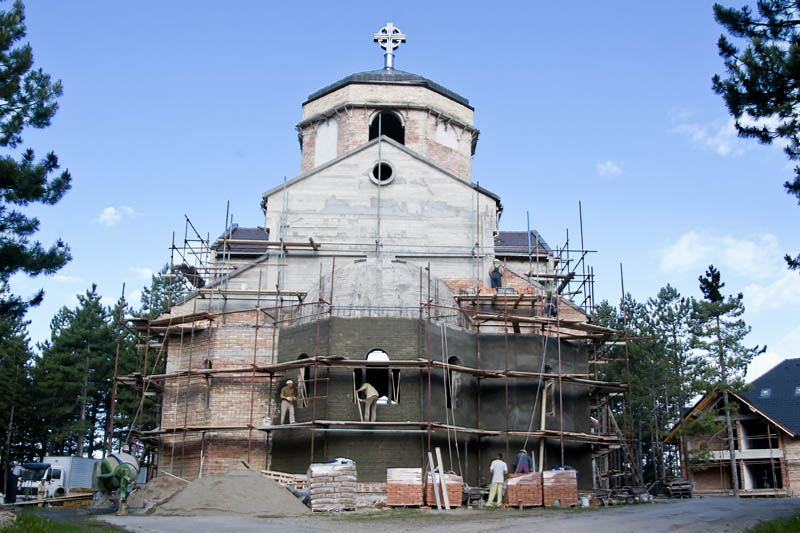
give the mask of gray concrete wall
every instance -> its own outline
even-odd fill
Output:
[[[383,349],[392,360],[412,360],[418,357],[427,358],[429,342],[431,358],[438,362],[456,356],[464,365],[490,370],[504,370],[507,351],[510,369],[540,371],[542,350],[546,352],[545,362],[555,373],[558,363],[558,347],[555,340],[533,335],[477,335],[464,330],[446,328],[446,351],[443,347],[442,327],[435,323],[429,330],[425,320],[381,318],[335,319],[330,324],[328,320],[282,329],[278,357],[279,363],[295,360],[301,354],[328,354],[328,339],[332,354],[350,359],[363,359],[371,349]],[[506,430],[505,397],[508,384],[509,429],[519,431],[540,429],[541,393],[537,404],[536,395],[541,389],[537,379],[478,378],[462,373],[460,388],[455,393],[455,406],[447,411],[443,371],[435,369],[431,372],[430,404],[428,398],[428,373],[423,369],[401,369],[400,402],[394,405],[379,405],[377,420],[382,422],[427,421],[429,416],[433,422],[454,422],[458,426],[500,430]],[[385,463],[374,458],[390,457],[393,466],[415,466],[427,448],[427,435],[422,440],[405,434],[399,439],[388,438],[382,434],[331,432],[323,437],[318,432],[315,460],[345,456],[365,465],[359,468],[359,478],[365,481],[385,481]],[[445,434],[437,433],[433,438],[442,448],[446,465],[456,471],[465,470],[469,483],[477,483],[484,475],[493,454],[499,451],[509,455],[509,465],[525,438],[513,438],[497,437],[458,436],[461,466],[455,453],[456,436],[451,433],[452,464]],[[358,407],[353,402],[353,369],[327,368],[321,365],[318,371],[318,395],[328,397],[317,401],[316,419],[359,421]],[[308,458],[304,454],[310,447],[310,430],[275,431],[273,454],[274,468],[305,468]],[[587,388],[564,384],[563,396],[564,430],[589,432],[589,401]],[[591,456],[589,446],[565,443],[565,462],[579,470],[579,481],[582,488],[591,488]],[[586,349],[563,341],[561,348],[562,373],[585,373],[589,369]],[[547,441],[545,467],[560,465],[560,441],[552,438]],[[296,410],[298,421],[310,421],[314,407],[310,405]],[[555,416],[547,416],[546,427],[557,431],[559,427],[558,406]],[[538,439],[529,439],[526,448],[538,454]],[[558,401],[558,387],[553,396]]]

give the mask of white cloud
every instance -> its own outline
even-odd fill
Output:
[[[705,123],[691,120],[691,113],[686,111],[674,110],[669,112],[669,118],[675,125],[672,131],[685,135],[697,145],[704,149],[716,152],[722,156],[738,156],[743,154],[745,150],[752,148],[758,144],[751,139],[739,139],[735,125],[736,121],[732,116],[723,122],[719,120]],[[774,130],[782,121],[776,117],[769,117],[757,120],[745,113],[739,121],[742,126],[749,126],[766,127]],[[773,145],[782,150],[782,143],[777,142]]]
[[[616,163],[610,160],[604,161],[595,165],[597,173],[601,176],[614,176],[622,174],[623,170],[624,162]]]
[[[785,308],[800,303],[800,274],[784,269],[777,277],[763,284],[753,283],[747,286],[744,291],[747,297],[745,302],[747,310],[755,312]],[[798,343],[794,346],[800,346],[800,330],[798,330]]]
[[[696,122],[688,122],[682,121],[672,130],[688,137],[696,144],[705,149],[713,151],[722,156],[735,155],[740,155],[743,151],[742,146],[737,141],[737,133],[735,127],[735,121],[731,118],[725,124],[715,123],[710,123],[704,124]]]
[[[145,267],[131,267],[130,270],[135,273],[139,279],[150,280],[154,272],[150,269]]]
[[[777,238],[773,235],[767,233],[756,235],[751,238],[738,238],[730,235],[720,236],[694,230],[690,230],[678,238],[676,242],[663,247],[660,252],[660,268],[667,272],[684,272],[701,269],[711,264],[740,276],[755,280],[775,279],[778,275],[786,272]]]
[[[129,206],[122,206],[118,208],[110,206],[102,210],[102,211],[94,221],[108,227],[114,226],[118,224],[125,218],[134,218],[140,215],[142,215]]]
[[[56,274],[53,278],[53,280],[59,283],[68,284],[73,284],[84,283],[83,278],[79,277],[60,274]]]
[[[661,250],[661,270],[668,272],[686,272],[704,266],[707,262],[707,258],[711,255],[712,249],[710,245],[711,241],[698,233],[694,231],[689,231],[680,237],[677,242]]]
[[[754,359],[749,366],[746,379],[749,382],[766,372],[785,359],[791,358],[800,357],[800,325],[782,337],[774,346],[768,344],[768,351]]]
[[[778,240],[774,235],[766,233],[749,238],[739,238],[728,235],[722,237],[708,233],[691,230],[679,237],[677,241],[662,248],[660,252],[660,269],[665,272],[682,273],[693,271],[699,273],[712,263],[723,272],[723,277],[729,272],[744,279],[747,284],[744,289],[745,305],[749,312],[756,312],[800,306],[800,274],[786,269]]]
[[[738,239],[728,236],[724,237],[721,241],[720,251],[722,258],[722,264],[737,274],[757,279],[763,279],[771,277],[775,270],[776,257],[781,257],[778,248],[777,238],[769,233],[758,236],[756,240]]]

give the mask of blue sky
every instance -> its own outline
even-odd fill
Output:
[[[620,296],[619,263],[624,265],[626,290],[643,301],[670,282],[685,295],[699,296],[697,278],[711,262],[721,270],[727,293],[744,292],[750,344],[768,345],[769,351],[751,367],[752,378],[785,357],[800,356],[800,275],[784,270],[782,254],[800,250],[800,206],[781,187],[792,171],[780,149],[737,138],[722,100],[709,89],[712,74],[723,71],[715,46],[722,29],[714,22],[710,2],[547,2],[401,2],[296,3],[179,1],[142,2],[27,2],[28,37],[38,66],[63,82],[65,91],[51,128],[26,131],[24,143],[42,154],[52,149],[73,176],[73,188],[57,206],[29,209],[41,219],[40,239],[47,244],[60,237],[70,244],[75,259],[55,277],[32,279],[16,276],[11,285],[17,294],[30,294],[44,285],[46,301],[28,314],[33,342],[47,339],[50,319],[61,305],[74,306],[76,295],[95,281],[108,304],[119,297],[123,281],[135,298],[153,271],[168,261],[173,230],[181,241],[186,213],[201,232],[221,233],[228,199],[237,224],[261,225],[260,193],[299,173],[300,155],[294,128],[308,94],[350,73],[382,67],[382,54],[370,36],[389,20],[409,35],[396,56],[396,68],[424,75],[470,99],[481,136],[473,163],[473,180],[504,198],[503,230],[525,230],[526,210],[549,244],[562,244],[567,228],[574,239],[578,234],[578,201],[582,202],[586,248],[599,250],[591,259],[598,281],[595,296],[617,302]]]

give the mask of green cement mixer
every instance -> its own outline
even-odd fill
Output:
[[[124,446],[121,452],[111,454],[95,465],[93,477],[93,488],[94,494],[90,509],[95,510],[107,509],[110,504],[117,503],[117,515],[127,515],[127,497],[135,482],[139,471],[139,461],[129,453],[129,446]]]

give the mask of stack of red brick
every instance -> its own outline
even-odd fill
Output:
[[[440,481],[444,483],[447,490],[448,502],[451,508],[460,507],[462,500],[462,491],[463,485],[461,476],[453,474],[445,474],[440,477]],[[428,506],[436,505],[436,498],[433,491],[434,487],[432,476],[430,472],[427,473],[427,481],[425,489],[425,501]],[[442,493],[439,491],[440,501],[442,498]],[[441,501],[443,507],[445,502]]]
[[[505,496],[505,502],[512,506],[517,506],[526,507],[543,505],[543,490],[542,473],[534,473],[524,474],[511,474],[507,482],[507,488]]]
[[[564,507],[578,504],[577,470],[550,470],[543,472],[543,503],[545,507],[553,506],[554,502],[558,501],[560,506]]]
[[[423,503],[423,495],[422,472],[420,468],[388,468],[387,473],[386,491],[387,499],[387,504],[393,506],[421,506]]]

